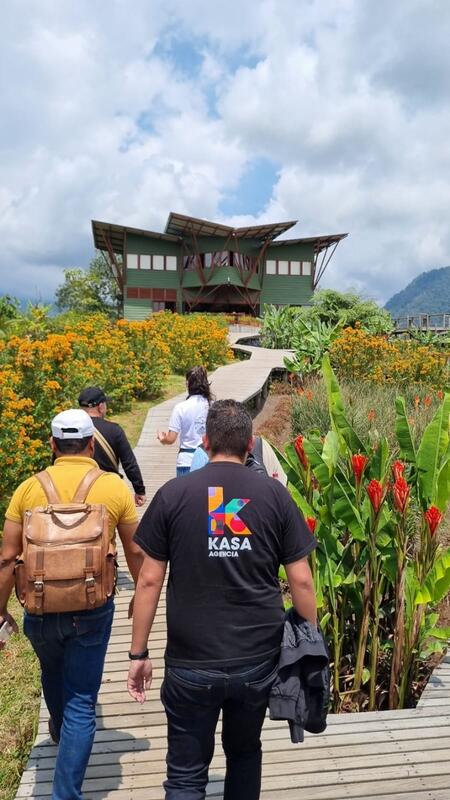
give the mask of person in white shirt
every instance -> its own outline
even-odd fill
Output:
[[[188,394],[187,399],[179,403],[174,408],[169,423],[169,429],[166,433],[158,431],[157,438],[164,445],[174,445],[179,435],[179,449],[176,466],[176,475],[180,476],[189,472],[194,452],[202,440],[205,430],[206,418],[212,398],[210,386],[205,368],[199,366],[191,368],[186,374]]]

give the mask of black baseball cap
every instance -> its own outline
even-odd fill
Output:
[[[102,388],[96,386],[92,386],[84,389],[80,394],[78,400],[80,406],[85,407],[95,407],[103,402],[107,403],[111,401],[111,398],[106,395]]]

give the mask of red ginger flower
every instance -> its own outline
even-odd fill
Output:
[[[361,482],[362,476],[369,459],[365,456],[360,454],[356,454],[351,456],[352,465],[355,478],[357,485]]]
[[[308,461],[303,447],[303,436],[299,435],[295,440],[294,445],[296,452],[300,462],[304,469],[307,469],[308,465]]]
[[[373,478],[369,483],[367,487],[367,493],[369,497],[374,513],[377,514],[380,508],[384,498],[384,491],[381,482]]]
[[[400,475],[396,480],[393,487],[393,494],[394,504],[397,509],[402,515],[405,513],[410,493],[410,488],[405,479]]]
[[[394,478],[396,482],[399,478],[404,476],[405,465],[401,461],[397,460],[393,462],[392,466],[392,470]]]
[[[316,518],[310,517],[306,517],[305,520],[308,527],[311,533],[314,534],[317,522]]]
[[[443,515],[436,506],[432,505],[424,514],[424,517],[428,526],[430,537],[434,536],[439,525],[442,520]]]

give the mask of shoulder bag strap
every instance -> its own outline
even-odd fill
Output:
[[[110,444],[102,434],[97,428],[95,428],[94,435],[95,440],[103,450],[117,471],[119,470],[119,462]]]
[[[96,467],[92,467],[85,475],[78,486],[73,498],[72,503],[85,503],[87,495],[89,491],[95,482],[103,473],[103,471]]]
[[[34,476],[38,481],[43,489],[47,499],[50,504],[57,504],[62,503],[58,492],[49,473],[45,469]]]

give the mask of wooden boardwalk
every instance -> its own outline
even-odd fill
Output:
[[[450,800],[450,656],[433,674],[417,710],[330,716],[327,732],[319,736],[308,736],[302,745],[291,745],[287,723],[266,721],[263,732],[263,769],[262,800],[271,800]],[[85,800],[163,800],[164,794],[161,784],[165,776],[166,732],[165,717],[159,698],[166,634],[164,592],[155,619],[150,644],[154,670],[154,679],[149,698],[143,707],[133,702],[126,693],[127,658],[131,629],[127,616],[128,603],[132,595],[132,584],[126,571],[122,571],[112,636],[107,654],[98,710],[98,728],[84,787]],[[136,452],[143,471],[149,498],[167,480],[175,474],[176,447],[163,447],[156,441],[156,430],[166,428],[171,409],[181,396],[160,404],[149,412]],[[264,385],[271,368],[282,366],[282,354],[255,348],[251,360],[221,368],[213,375],[213,388],[217,398],[232,397],[243,400],[255,395]],[[56,749],[48,737],[46,708],[42,705],[37,739],[17,794],[18,798],[48,798],[51,794],[51,785]],[[207,798],[221,798],[223,791],[224,759],[221,748],[219,723],[216,752],[211,768]]]

